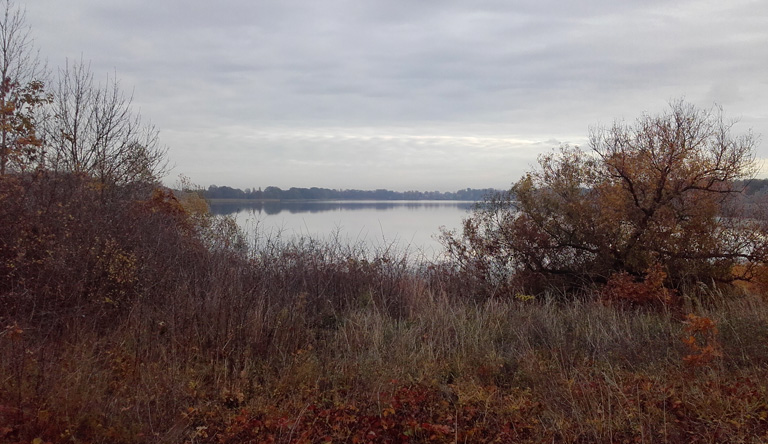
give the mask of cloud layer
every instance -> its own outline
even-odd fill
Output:
[[[369,0],[180,1],[36,0],[27,5],[27,19],[50,66],[63,65],[65,59],[90,58],[95,73],[116,73],[145,117],[157,123],[176,169],[201,185],[262,186],[317,186],[333,188],[454,189],[468,187],[507,187],[535,162],[537,154],[561,143],[584,143],[590,126],[662,111],[669,100],[681,97],[702,106],[720,103],[729,115],[741,119],[736,129],[768,133],[768,3],[761,1],[585,1],[437,1]],[[758,156],[768,157],[768,147],[762,145]]]

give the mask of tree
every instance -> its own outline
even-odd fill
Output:
[[[48,147],[48,162],[53,169],[62,172],[82,173],[90,175],[106,185],[124,185],[157,181],[165,172],[165,148],[158,144],[158,131],[154,126],[142,123],[140,116],[132,110],[132,98],[124,95],[116,78],[107,76],[104,84],[95,82],[89,65],[82,60],[72,64],[68,63],[58,71],[58,80],[54,90],[51,114],[46,121],[46,132]]]
[[[669,112],[657,116],[644,115],[631,125],[620,121],[608,128],[597,127],[590,133],[590,152],[568,146],[540,157],[538,169],[528,173],[508,191],[489,198],[464,222],[462,234],[444,233],[444,240],[449,252],[461,265],[497,288],[522,288],[529,292],[555,288],[569,290],[606,282],[613,276],[623,272],[638,279],[660,266],[666,278],[665,285],[673,288],[749,279],[755,266],[768,260],[768,230],[764,219],[749,213],[741,203],[741,190],[734,182],[751,177],[756,171],[754,152],[756,138],[750,133],[739,136],[731,135],[732,123],[724,121],[721,109],[702,110],[681,101],[671,103]]]
[[[9,0],[4,0],[0,20],[0,176],[5,175],[10,166],[20,171],[39,159],[42,142],[37,131],[37,113],[51,99],[44,89],[45,68],[40,65],[26,22],[24,11],[19,9]]]

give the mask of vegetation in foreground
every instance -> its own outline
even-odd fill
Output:
[[[159,190],[146,199],[99,201],[100,189],[89,177],[40,175],[17,187],[18,178],[3,178],[3,210],[2,328],[0,344],[0,442],[166,442],[170,443],[325,442],[764,442],[768,437],[768,387],[765,382],[768,353],[768,302],[758,297],[711,291],[708,299],[685,300],[677,309],[633,309],[585,294],[565,302],[559,294],[490,296],[478,292],[466,275],[449,264],[412,266],[404,256],[358,250],[340,244],[262,239],[258,250],[248,250],[232,225],[194,212],[204,204],[191,194],[180,199]],[[658,282],[647,281],[628,288],[649,293],[666,291]]]
[[[330,241],[262,239],[250,246],[231,220],[209,217],[205,201],[192,191],[177,195],[158,185],[165,156],[152,126],[142,126],[114,80],[105,86],[95,84],[85,62],[64,67],[52,83],[37,66],[21,13],[7,0],[1,22],[0,92],[0,443],[93,442],[115,443],[368,442],[765,442],[768,438],[768,304],[766,300],[765,231],[757,214],[735,212],[741,194],[733,185],[750,171],[752,138],[731,139],[725,126],[683,106],[673,107],[672,119],[648,119],[636,134],[619,125],[607,138],[595,139],[595,158],[570,149],[542,158],[542,168],[514,186],[520,203],[494,199],[468,219],[463,233],[445,233],[452,257],[444,263],[419,264],[392,250],[371,251]]]

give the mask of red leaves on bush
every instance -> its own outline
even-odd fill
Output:
[[[633,307],[648,307],[659,308],[672,306],[676,301],[676,292],[665,287],[666,274],[663,270],[661,265],[657,263],[647,269],[641,281],[625,272],[614,273],[608,280],[601,292],[602,301]]]
[[[717,337],[718,331],[715,321],[707,317],[701,317],[690,313],[686,318],[686,326],[684,330],[686,335],[683,339],[683,343],[688,347],[690,353],[683,358],[684,363],[692,367],[697,367],[706,366],[716,359],[722,357],[722,347]]]

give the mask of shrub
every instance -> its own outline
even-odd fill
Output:
[[[618,272],[639,278],[654,264],[659,264],[667,274],[665,285],[676,288],[731,281],[748,276],[749,272],[733,275],[734,265],[763,263],[768,256],[768,239],[765,220],[753,217],[741,203],[740,192],[734,181],[748,178],[755,172],[754,151],[756,140],[750,133],[740,136],[731,135],[732,124],[724,122],[721,110],[702,110],[680,101],[672,103],[670,111],[658,116],[643,115],[633,125],[617,122],[610,128],[597,128],[591,132],[589,153],[568,145],[539,158],[539,168],[527,174],[507,192],[488,199],[466,220],[461,234],[445,233],[445,243],[453,258],[467,270],[495,286],[518,286],[527,291],[539,292],[554,288],[568,291],[606,282]]]
[[[607,302],[636,307],[668,308],[677,303],[676,291],[663,287],[666,274],[658,263],[647,269],[641,281],[625,272],[618,272],[610,277],[601,292],[602,299]]]

